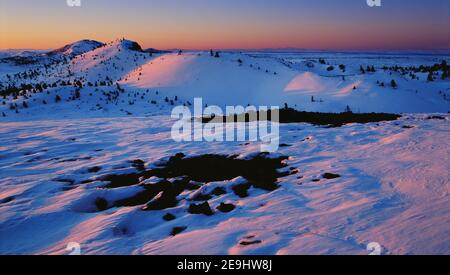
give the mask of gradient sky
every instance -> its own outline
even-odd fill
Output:
[[[0,0],[0,49],[19,48],[27,48],[44,49],[55,48],[80,39],[93,39],[106,42],[123,37],[139,42],[143,47],[196,49],[263,48],[295,48],[339,50],[365,50],[388,49],[422,50],[439,49],[450,50],[450,0],[382,0],[382,8],[369,8],[364,0],[126,0],[82,0],[82,6],[78,8],[67,7],[66,0]]]

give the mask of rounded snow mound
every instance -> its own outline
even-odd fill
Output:
[[[103,43],[93,40],[81,40],[76,42],[66,45],[61,48],[52,51],[48,53],[47,54],[47,55],[52,56],[57,56],[57,55],[73,57],[96,49],[104,45]]]

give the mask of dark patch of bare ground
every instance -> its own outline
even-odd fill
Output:
[[[325,173],[321,176],[325,179],[333,179],[341,177],[339,174],[329,173]]]
[[[272,191],[278,188],[278,178],[286,176],[292,172],[280,172],[279,169],[286,167],[284,160],[288,158],[284,156],[272,157],[267,153],[261,153],[249,158],[239,159],[233,155],[215,155],[211,154],[189,157],[179,153],[163,161],[157,163],[152,169],[145,170],[143,162],[139,162],[139,171],[128,174],[112,174],[104,176],[99,180],[107,182],[104,188],[116,188],[134,185],[142,186],[144,190],[128,198],[109,203],[104,198],[97,198],[95,202],[98,211],[103,211],[111,207],[137,206],[142,205],[142,210],[147,211],[161,210],[174,207],[178,204],[177,196],[186,191],[193,191],[210,182],[231,180],[240,176],[246,179],[243,183],[236,185],[232,188],[233,192],[240,197],[248,197],[248,189],[252,187],[268,191]],[[225,188],[217,187],[208,194],[201,194],[193,198],[187,211],[192,214],[214,215],[214,212],[207,201],[215,196],[219,197],[227,193]],[[222,203],[216,210],[226,213],[232,211],[235,205]],[[161,179],[155,183],[143,183],[146,178],[154,177]],[[166,215],[164,219],[169,221],[171,217]]]
[[[0,204],[5,204],[10,202],[14,200],[15,198],[12,196],[8,197],[7,197],[0,200]]]
[[[396,120],[401,117],[401,115],[385,113],[355,113],[351,112],[335,113],[327,113],[313,112],[299,111],[292,108],[279,109],[279,123],[309,123],[315,125],[338,127],[351,123],[367,123]],[[201,119],[203,123],[221,123],[241,121],[244,122],[250,122],[258,120],[266,120],[271,121],[272,117],[271,110],[267,111],[249,112],[237,115],[227,116],[220,116],[204,117]]]
[[[446,118],[442,116],[428,116],[427,119],[430,120],[445,120]]]
[[[241,241],[240,244],[242,246],[247,246],[255,244],[259,244],[263,241],[259,240],[254,240],[252,241]]]

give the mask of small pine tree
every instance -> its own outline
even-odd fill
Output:
[[[55,98],[55,102],[57,103],[61,101],[61,97],[58,95],[56,95]]]
[[[220,56],[218,51],[217,50],[214,56],[215,58],[219,58]]]
[[[395,80],[391,80],[391,87],[395,89],[398,87],[398,86]]]
[[[365,71],[363,67],[361,66],[360,65],[360,70],[362,74],[365,74]]]

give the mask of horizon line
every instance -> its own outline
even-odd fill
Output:
[[[328,48],[330,49],[322,48],[310,48],[290,46],[280,47],[245,47],[241,48],[237,47],[213,48],[208,47],[204,48],[186,48],[170,47],[166,48],[146,47],[141,46],[143,50],[147,49],[151,49],[171,51],[179,50],[186,51],[207,51],[211,50],[220,51],[264,51],[268,52],[273,51],[287,51],[298,52],[302,51],[311,52],[382,52],[430,52],[450,53],[450,48],[438,48],[434,49],[430,48],[382,48]],[[52,51],[77,42],[85,40],[93,40],[105,44],[121,39],[119,38],[106,42],[93,39],[84,38],[53,48],[35,48],[29,47],[7,48],[0,48],[0,51]],[[140,42],[124,38],[128,40],[139,43]]]

